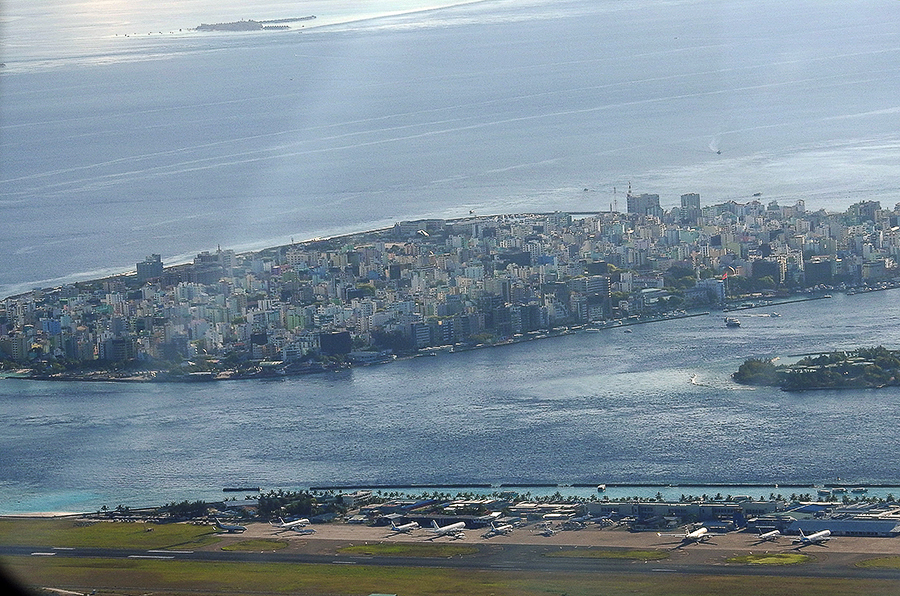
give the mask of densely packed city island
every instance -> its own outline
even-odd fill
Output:
[[[401,221],[390,228],[237,254],[229,249],[200,253],[189,263],[165,267],[159,255],[151,255],[131,273],[11,296],[0,302],[0,360],[6,376],[52,379],[163,381],[215,380],[301,374],[390,361],[398,357],[468,349],[694,313],[707,309],[726,309],[830,291],[852,292],[898,286],[900,246],[900,203],[889,211],[875,201],[858,202],[842,213],[807,212],[803,200],[789,206],[757,200],[702,206],[698,193],[683,194],[680,206],[663,211],[657,194],[629,194],[626,212],[544,213]],[[740,325],[730,316],[725,324]]]

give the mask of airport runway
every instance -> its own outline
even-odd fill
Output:
[[[767,552],[796,552],[789,538],[782,537],[779,543],[757,543],[752,534],[736,533],[715,536],[709,543],[680,545],[676,538],[658,536],[654,533],[639,533],[591,528],[578,531],[560,532],[552,536],[541,536],[523,527],[509,535],[483,539],[480,532],[469,530],[462,541],[444,537],[434,540],[476,546],[478,554],[442,558],[350,555],[338,552],[343,546],[387,542],[429,542],[427,530],[416,530],[413,535],[391,535],[390,529],[334,524],[319,526],[315,535],[302,535],[289,531],[279,532],[267,524],[249,524],[247,532],[240,534],[223,534],[221,542],[195,550],[150,550],[90,548],[0,547],[0,557],[37,556],[115,558],[239,562],[281,562],[309,564],[361,565],[471,569],[503,571],[589,573],[670,573],[708,575],[784,576],[900,580],[900,570],[859,568],[855,564],[866,559],[900,555],[900,538],[837,537],[824,546],[812,545],[801,550],[813,560],[803,564],[782,566],[730,564],[725,560],[736,555]],[[606,559],[547,555],[555,551],[602,549],[669,550],[669,558],[661,560]],[[288,541],[288,547],[275,551],[222,551],[222,546],[243,540],[275,537]]]

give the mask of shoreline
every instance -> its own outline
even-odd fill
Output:
[[[888,495],[900,496],[900,480],[865,482],[817,481],[804,480],[790,483],[742,482],[705,483],[701,482],[604,482],[605,491],[597,490],[598,484],[592,483],[553,484],[549,483],[452,483],[430,484],[405,483],[391,484],[349,484],[335,483],[304,487],[271,486],[258,491],[246,491],[238,497],[254,498],[279,490],[296,490],[318,494],[350,494],[361,491],[402,493],[398,498],[417,498],[424,493],[441,493],[449,498],[455,498],[468,493],[480,496],[487,496],[505,492],[531,493],[531,498],[539,498],[559,494],[564,501],[585,503],[605,499],[612,503],[654,501],[656,493],[663,493],[669,501],[679,501],[679,493],[698,499],[704,494],[708,503],[724,502],[726,493],[734,498],[752,498],[754,490],[781,495],[786,499],[792,493],[798,496],[807,493],[815,504],[841,505],[843,496],[859,500],[884,498]],[[97,514],[97,507],[69,511],[53,510],[16,511],[0,513],[0,518],[63,518]],[[160,501],[198,500],[208,503],[228,502],[227,494],[217,488],[206,491],[195,491],[194,495],[174,497]],[[837,500],[829,501],[816,501],[818,490],[843,488],[845,492],[832,493]],[[156,509],[161,505],[127,505],[130,512]],[[863,488],[867,492],[852,492]]]
[[[422,357],[435,356],[441,353],[452,353],[499,347],[581,333],[591,333],[646,324],[712,315],[712,311],[704,310],[697,312],[675,311],[655,316],[635,319],[631,317],[563,327],[544,331],[534,331],[492,343],[472,345],[462,344],[452,344],[422,348],[415,353],[399,354],[393,358],[355,364],[348,362],[304,369],[299,371],[282,373],[266,371],[255,373],[241,373],[228,369],[219,370],[180,376],[172,376],[159,369],[151,369],[118,376],[102,372],[94,373],[57,373],[49,375],[25,373],[28,369],[22,368],[6,373],[0,369],[0,380],[9,379],[36,381],[78,382],[151,383],[202,383],[226,381],[269,380],[335,372],[356,368],[389,364],[395,361]],[[750,304],[722,307],[723,313],[775,307],[779,305],[820,300],[832,298],[830,294],[795,297],[779,300],[765,300],[758,304]],[[371,232],[357,233],[325,239],[314,239],[307,242],[329,241],[384,231],[376,230]],[[879,291],[897,288],[874,288],[868,291]],[[274,250],[281,247],[273,247],[265,250]]]
[[[452,353],[507,346],[532,341],[547,339],[588,332],[597,332],[613,329],[645,324],[711,315],[710,310],[701,312],[673,314],[631,321],[627,319],[618,319],[596,324],[587,324],[560,328],[543,332],[531,332],[520,337],[515,337],[493,343],[474,345],[456,344],[423,348],[416,353],[398,355],[393,359],[361,364],[344,363],[296,372],[276,373],[265,372],[254,374],[226,374],[233,372],[228,369],[206,373],[198,373],[194,376],[176,376],[160,375],[163,371],[155,369],[141,373],[136,371],[132,374],[124,376],[115,376],[102,373],[58,373],[51,375],[24,374],[21,368],[8,374],[0,373],[0,379],[11,379],[33,381],[143,383],[202,383],[228,381],[269,380],[335,372],[356,368],[389,364],[397,360],[404,360],[422,357],[436,356],[440,353]]]

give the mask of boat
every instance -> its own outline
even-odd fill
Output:
[[[227,487],[223,488],[223,492],[260,492],[260,487],[256,487]]]
[[[830,489],[820,489],[816,491],[819,496],[831,496],[832,492]]]
[[[852,488],[850,492],[853,493],[858,494],[867,493],[868,489],[864,487],[855,487],[857,488]]]
[[[742,326],[740,322],[737,318],[732,317],[725,317],[724,322],[727,327],[734,328]]]
[[[606,485],[604,484],[599,484],[597,487],[597,491],[600,492],[604,492],[606,489]]]
[[[847,489],[843,487],[836,487],[832,489],[832,492],[836,494],[842,494],[847,492]]]

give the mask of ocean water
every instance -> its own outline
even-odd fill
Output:
[[[888,208],[900,200],[900,133],[895,125],[900,103],[900,6],[895,2],[668,0],[491,0],[448,7],[441,2],[149,2],[64,2],[12,0],[3,5],[0,113],[0,296],[130,269],[148,254],[159,253],[168,265],[218,247],[242,250],[389,225],[401,219],[526,211],[625,209],[625,189],[660,194],[664,206],[672,207],[683,192],[700,192],[704,204],[748,200],[758,191],[764,200],[840,211],[858,200],[880,200]],[[187,30],[204,22],[308,16],[319,17],[287,31],[207,35]]]
[[[6,1],[0,19],[0,295],[129,269],[152,252],[171,264],[218,245],[239,250],[384,226],[401,219],[528,211],[624,209],[624,190],[659,193],[668,208],[685,192],[700,192],[705,204],[752,197],[841,211],[858,200],[879,200],[888,208],[899,200],[900,5],[894,2],[655,0],[492,0],[449,7],[440,2],[92,2]],[[175,385],[0,382],[0,513],[150,505],[173,500],[221,497],[224,485],[298,488],[319,485],[490,483],[715,483],[895,483],[899,396],[896,390],[790,394],[735,386],[728,377],[745,358],[879,344],[899,348],[898,301],[892,291],[780,306],[781,318],[744,316],[741,330],[726,330],[717,315],[645,325],[626,335],[613,330],[283,381]],[[203,35],[186,30],[204,22],[308,16],[318,18],[285,32]]]
[[[61,383],[0,379],[0,512],[97,510],[101,505],[138,507],[174,501],[222,498],[226,486],[260,486],[263,490],[335,486],[476,484],[546,484],[651,483],[659,486],[610,488],[609,496],[727,494],[814,493],[815,489],[792,486],[827,483],[900,485],[895,447],[900,439],[900,389],[794,392],[735,385],[729,377],[746,357],[788,357],[807,352],[877,345],[900,349],[900,303],[894,290],[775,306],[781,317],[769,317],[770,310],[741,312],[742,328],[726,329],[719,314],[634,326],[629,334],[613,329],[493,348],[414,359],[330,374],[276,380],[181,384]],[[591,489],[559,488],[565,494],[591,494]],[[900,491],[893,488],[869,491],[873,497]],[[749,488],[715,486],[741,483],[768,485]],[[536,495],[557,489],[524,488]]]

